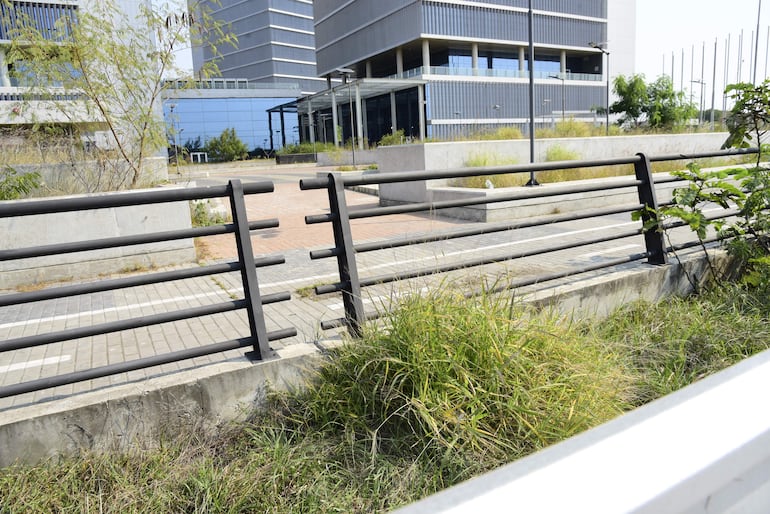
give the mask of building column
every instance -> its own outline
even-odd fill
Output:
[[[391,134],[394,134],[398,130],[397,119],[397,113],[396,96],[395,92],[391,91],[390,94],[391,121]]]
[[[358,141],[358,145],[360,150],[364,150],[363,126],[362,111],[362,104],[361,100],[359,84],[357,82],[355,85],[355,97],[356,117],[357,133],[359,136]]]
[[[525,56],[525,51],[524,47],[519,47],[518,63],[519,67],[520,75],[524,72],[526,71],[525,63],[527,62]]]
[[[0,49],[0,87],[11,87],[11,84],[9,76],[8,69],[5,57],[5,50]]]
[[[396,71],[398,76],[402,75],[404,71],[403,66],[403,50],[400,46],[396,50]]]
[[[424,141],[426,133],[425,105],[425,95],[424,84],[418,85],[418,102],[419,124],[419,133],[420,141]]]
[[[315,127],[313,114],[311,101],[309,99],[308,104],[308,126],[310,143],[314,145],[315,143]]]
[[[333,139],[335,147],[339,147],[340,143],[337,129],[339,121],[338,120],[338,109],[336,99],[336,94],[334,90],[330,90],[331,97],[333,129]]]
[[[365,77],[368,78],[372,78],[372,66],[371,61],[367,60],[365,64]]]
[[[567,71],[566,58],[566,50],[562,50],[560,56],[560,72],[565,75]],[[562,79],[566,77],[562,74]]]
[[[430,44],[428,40],[422,40],[422,54],[423,70],[423,74],[429,74],[431,73],[430,69],[431,65],[430,54]]]
[[[270,145],[269,150],[274,151],[273,127],[272,124],[272,112],[268,111],[268,125],[269,135]]]
[[[479,50],[478,43],[471,43],[471,48],[472,68],[475,76],[478,69]]]
[[[284,110],[282,107],[280,110],[280,115],[281,137],[281,142],[282,142],[281,146],[282,148],[286,146],[286,138],[285,121]]]
[[[332,87],[331,75],[327,75],[326,78],[327,89],[331,89]]]

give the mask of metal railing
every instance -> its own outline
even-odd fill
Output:
[[[454,170],[375,173],[358,176],[332,173],[324,178],[301,180],[301,190],[326,189],[329,197],[330,214],[305,216],[306,224],[332,223],[335,247],[310,252],[310,259],[336,258],[339,277],[338,283],[315,286],[315,294],[342,292],[345,317],[322,322],[321,328],[325,330],[345,325],[353,336],[359,335],[363,322],[381,316],[376,312],[365,313],[361,290],[366,287],[507,261],[636,236],[644,236],[643,252],[542,275],[515,280],[487,291],[493,293],[566,277],[631,262],[644,260],[653,265],[665,264],[667,252],[700,244],[697,240],[667,247],[662,232],[642,230],[646,223],[654,220],[658,206],[655,184],[679,181],[678,177],[653,178],[651,162],[757,154],[757,148],[735,151],[731,150],[687,155],[674,155],[650,157],[640,153],[632,157],[587,161],[570,161],[488,168],[462,168]],[[358,274],[357,254],[393,248],[515,230],[635,211],[642,215],[637,227],[572,242],[559,242],[545,247],[497,256],[485,256],[453,263],[362,278]],[[609,190],[635,187],[639,203],[589,209],[578,212],[559,214],[507,222],[485,223],[481,226],[433,233],[421,236],[362,243],[355,242],[352,235],[351,220],[409,213],[428,213],[455,208]],[[533,188],[523,193],[519,190],[478,197],[349,210],[344,192],[346,187],[485,176],[495,174],[518,174],[632,164],[636,175],[609,181],[595,181],[552,189]],[[726,211],[712,216],[721,217],[733,215],[734,211]],[[675,228],[682,223],[669,223],[665,228]]]
[[[7,352],[88,337],[245,309],[248,320],[249,334],[241,338],[20,383],[0,388],[0,398],[93,379],[251,346],[247,356],[253,359],[265,359],[273,355],[268,342],[297,335],[296,328],[286,328],[267,333],[262,305],[290,300],[288,291],[261,296],[257,277],[256,268],[285,263],[282,255],[255,259],[250,238],[250,231],[278,227],[278,219],[248,221],[244,195],[270,193],[275,188],[271,182],[242,183],[232,179],[228,185],[151,191],[130,192],[113,195],[56,199],[0,205],[0,217],[13,217],[118,207],[219,198],[229,198],[233,222],[228,224],[25,248],[0,250],[0,261],[57,255],[223,234],[234,234],[238,253],[238,261],[75,284],[34,291],[14,293],[0,296],[0,307],[50,300],[232,272],[240,272],[245,298],[220,303],[16,338],[0,342],[0,352]]]
[[[429,67],[419,67],[407,70],[402,73],[392,75],[388,78],[401,79],[420,77],[427,75],[452,76],[477,77],[486,77],[509,78],[525,80],[529,78],[529,72],[525,70],[509,69],[468,68],[445,66],[433,66]],[[572,81],[602,82],[602,74],[592,74],[586,73],[534,71],[534,79],[553,79],[555,74],[561,79]]]

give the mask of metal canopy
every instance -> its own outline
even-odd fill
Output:
[[[333,106],[346,105],[355,106],[356,119],[354,125],[351,113],[351,129],[354,141],[358,138],[359,148],[363,150],[363,143],[365,136],[362,118],[362,108],[364,100],[382,95],[396,93],[407,89],[418,88],[420,105],[424,99],[424,86],[428,81],[417,79],[406,79],[360,78],[343,83],[326,90],[279,105],[267,110],[268,116],[268,125],[270,129],[270,148],[274,149],[273,136],[273,126],[272,113],[279,113],[281,117],[281,130],[282,144],[286,146],[286,132],[284,124],[284,113],[302,113],[310,115],[310,140],[315,141],[313,118],[312,113],[318,113],[324,111],[332,111],[333,123],[337,124],[337,111]],[[425,123],[424,116],[420,118],[420,134],[425,134]],[[334,130],[334,144],[339,145],[337,134]],[[391,96],[391,102],[394,106],[394,101]],[[343,123],[348,120],[338,120]]]
[[[336,104],[355,102],[355,90],[357,85],[361,99],[365,99],[413,88],[428,83],[424,80],[414,79],[396,79],[362,78],[349,81],[347,84],[339,84],[329,89],[271,108],[267,112],[306,112],[311,111],[315,112],[332,108],[332,93],[336,98]]]

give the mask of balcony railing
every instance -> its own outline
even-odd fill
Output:
[[[25,87],[0,87],[0,102],[5,101],[24,101],[28,100],[51,101],[73,101],[81,99],[80,95],[74,93],[63,88],[55,87],[48,88],[43,92],[42,90]]]
[[[427,75],[454,76],[481,77],[492,77],[526,79],[530,78],[527,70],[463,68],[440,66],[433,66],[431,67],[420,67],[409,70],[399,74],[393,75],[387,78],[401,79],[421,77]],[[592,74],[567,72],[563,73],[544,71],[534,71],[534,79],[554,79],[554,75],[565,80],[601,82],[603,78],[601,74]]]

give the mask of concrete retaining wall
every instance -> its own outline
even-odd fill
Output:
[[[167,203],[7,218],[0,218],[0,248],[9,249],[33,247],[73,241],[73,234],[77,234],[77,240],[89,240],[190,228],[191,222],[188,202]],[[101,275],[136,269],[174,265],[195,262],[196,256],[192,239],[180,240],[86,252],[81,252],[27,259],[0,262],[0,289],[9,289],[51,281],[93,279]],[[23,200],[27,202],[41,200]]]
[[[492,163],[507,164],[525,164],[529,162],[529,140],[511,140],[507,141],[479,141],[435,143],[377,148],[377,163],[379,172],[441,170],[466,167],[470,158],[487,157]],[[570,151],[582,160],[590,160],[620,157],[631,157],[641,152],[653,155],[686,154],[719,150],[728,133],[695,134],[545,139],[536,141],[536,162],[545,162],[548,148],[557,147]],[[429,189],[447,186],[447,180],[437,180],[426,183],[411,182],[407,183],[386,184],[380,185],[380,198],[383,205],[408,202],[430,202]]]
[[[246,359],[208,366],[100,391],[95,391],[49,402],[5,410],[0,418],[0,468],[16,462],[33,463],[50,456],[81,450],[125,449],[153,445],[163,435],[174,435],[187,428],[210,427],[221,421],[241,417],[263,401],[267,385],[280,389],[302,387],[322,357],[315,344],[296,344],[280,350],[278,359],[250,364]],[[683,269],[695,283],[704,283],[710,277],[702,254],[695,253],[680,266],[677,262],[662,267],[633,264],[599,276],[570,281],[568,285],[539,284],[540,290],[522,298],[544,308],[557,308],[569,316],[601,317],[626,302],[641,299],[653,301],[672,294],[687,294],[693,289]],[[726,256],[719,252],[718,265],[727,266]]]

